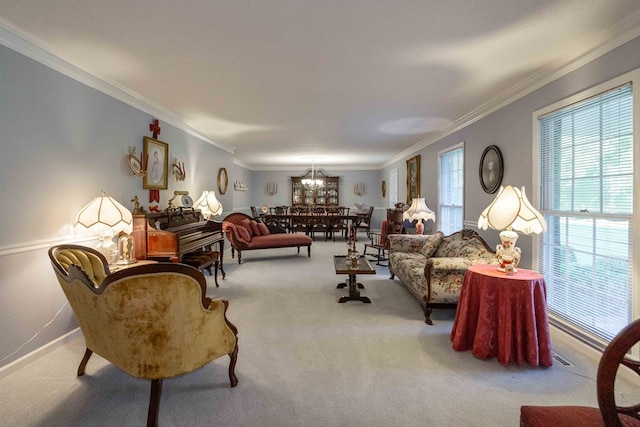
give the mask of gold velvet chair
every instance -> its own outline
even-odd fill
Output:
[[[205,296],[206,284],[203,274],[198,270],[183,264],[167,263],[149,264],[123,269],[110,274],[106,258],[91,248],[75,245],[61,245],[50,249],[49,254],[56,276],[76,316],[86,343],[86,351],[77,371],[78,376],[84,375],[87,362],[94,352],[134,377],[152,380],[147,422],[148,427],[157,425],[163,379],[191,372],[224,355],[231,357],[228,373],[232,388],[238,383],[234,370],[237,358],[237,328],[226,319],[227,301],[210,299]]]
[[[565,406],[521,406],[520,426],[525,427],[545,427],[549,426],[558,427],[570,426],[591,427],[601,427],[640,426],[640,404],[625,407],[617,406],[614,392],[616,375],[618,371],[619,365],[624,365],[640,376],[640,363],[625,357],[629,350],[640,341],[640,318],[627,326],[612,340],[603,353],[597,372],[597,395],[599,407]]]

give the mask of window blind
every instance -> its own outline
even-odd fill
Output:
[[[609,342],[632,318],[632,242],[633,200],[633,119],[632,84],[627,84],[538,118],[539,136],[540,208],[548,224],[548,232],[538,236],[538,266],[547,283],[547,301],[550,312],[587,334]]]
[[[439,230],[448,235],[463,228],[464,170],[464,152],[463,147],[459,147],[439,154],[440,173],[439,198]]]

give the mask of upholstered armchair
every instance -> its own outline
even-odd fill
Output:
[[[598,367],[596,382],[597,388],[597,396],[599,407],[565,406],[521,406],[520,426],[525,427],[544,427],[548,426],[561,427],[568,427],[579,426],[583,427],[598,426],[616,427],[625,426],[640,426],[640,404],[622,407],[616,404],[615,391],[615,382],[618,369],[624,369],[620,365],[625,366],[640,376],[640,362],[630,359],[626,357],[630,349],[640,341],[640,319],[637,319],[622,330],[610,343],[604,351]]]
[[[205,296],[206,284],[203,274],[196,269],[183,264],[167,263],[149,264],[127,268],[110,274],[106,259],[98,252],[90,248],[74,245],[62,245],[50,249],[49,254],[55,274],[76,316],[86,343],[86,352],[79,366],[77,376],[84,375],[87,362],[94,352],[132,376],[152,380],[147,426],[157,426],[163,379],[191,372],[224,355],[231,356],[228,374],[232,388],[238,383],[234,370],[237,358],[237,328],[226,319],[227,301],[213,300]]]

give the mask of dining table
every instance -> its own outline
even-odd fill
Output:
[[[339,223],[347,223],[346,228],[356,227],[367,217],[357,213],[342,214],[328,210],[323,212],[305,212],[299,213],[293,212],[277,214],[273,213],[264,213],[260,214],[260,218],[269,226],[269,223],[280,224],[287,224],[287,230],[290,231],[294,229],[294,224],[302,224],[306,229],[309,234],[311,234],[314,226],[321,225],[327,239],[332,238],[335,231]],[[348,238],[348,233],[345,233],[345,242]]]

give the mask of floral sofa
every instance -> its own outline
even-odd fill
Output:
[[[312,240],[309,236],[297,233],[275,232],[276,229],[268,227],[263,223],[255,220],[249,216],[242,213],[233,213],[224,218],[222,226],[224,232],[231,245],[232,259],[236,250],[238,253],[238,263],[242,262],[241,255],[242,251],[262,249],[293,247],[297,247],[299,254],[301,246],[306,246],[309,258],[310,257]]]
[[[432,308],[457,306],[463,280],[468,266],[479,264],[498,264],[495,254],[481,237],[473,230],[465,229],[445,237],[441,232],[431,235],[417,235],[397,234],[389,235],[389,265],[392,280],[396,275],[419,301],[424,310],[426,323],[432,325],[431,317]]]

